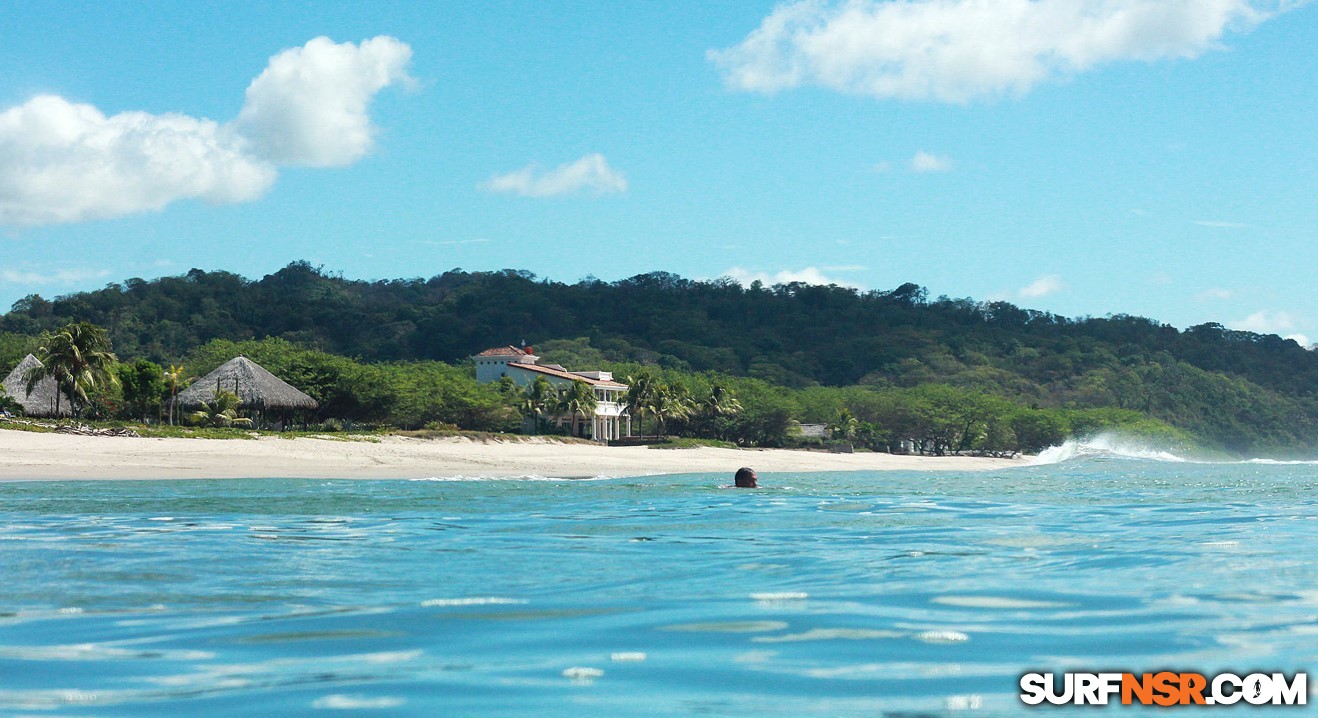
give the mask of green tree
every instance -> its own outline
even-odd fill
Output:
[[[3,385],[0,385],[0,413],[12,413],[16,414],[21,412],[22,406],[17,400],[10,396]]]
[[[237,426],[250,427],[253,423],[251,419],[238,416],[238,410],[241,405],[241,400],[238,395],[226,390],[217,390],[212,399],[206,402],[203,408],[192,413],[189,418],[193,423],[204,426],[219,427],[232,427]]]
[[[168,386],[170,395],[169,402],[169,424],[174,426],[176,410],[176,398],[179,387],[185,380],[184,367],[181,363],[177,365],[170,365],[167,371],[163,371],[163,380]]]
[[[850,441],[856,438],[857,433],[860,423],[847,407],[839,408],[837,413],[827,426],[830,438],[842,441]]]
[[[716,418],[735,414],[741,411],[742,407],[735,394],[729,387],[717,381],[711,383],[708,391],[700,402],[700,409],[706,415],[712,418]]]
[[[667,421],[686,419],[691,415],[695,405],[685,387],[678,385],[663,384],[658,386],[652,396],[648,409],[658,423],[658,435],[666,435]]]
[[[548,380],[542,376],[537,376],[523,391],[518,401],[519,413],[531,420],[534,432],[538,433],[542,414],[546,414],[552,404],[556,399],[555,390]]]
[[[139,359],[131,364],[123,363],[116,366],[115,373],[122,390],[125,410],[128,415],[145,423],[148,415],[153,412],[159,413],[165,388],[165,375],[160,366],[145,359]]]
[[[597,406],[597,398],[591,385],[580,381],[573,381],[572,384],[559,389],[556,404],[556,413],[569,416],[572,420],[572,427],[571,434],[576,435],[583,433],[578,430],[578,416],[583,423],[588,415],[592,417]]]
[[[653,413],[653,409],[660,386],[658,378],[653,373],[645,372],[625,377],[625,381],[629,388],[624,400],[628,413],[637,418],[637,433],[643,435],[644,415]]]
[[[27,372],[27,391],[31,391],[45,378],[53,378],[59,387],[56,397],[56,415],[60,410],[61,397],[67,393],[76,414],[78,400],[85,404],[89,401],[88,393],[100,385],[118,383],[112,369],[117,360],[105,329],[86,322],[77,322],[42,337],[36,356],[42,365]]]

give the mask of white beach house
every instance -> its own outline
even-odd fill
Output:
[[[509,345],[485,350],[474,356],[477,381],[481,383],[496,382],[506,376],[521,388],[531,385],[537,377],[543,377],[556,389],[577,382],[584,383],[592,387],[596,400],[594,415],[582,428],[584,433],[588,430],[590,437],[601,442],[631,436],[631,419],[622,402],[628,386],[613,380],[611,372],[601,371],[570,371],[556,364],[540,365],[530,346],[520,348]],[[560,424],[568,425],[568,420],[560,420]]]

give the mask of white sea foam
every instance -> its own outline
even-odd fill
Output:
[[[421,607],[441,607],[487,605],[518,605],[528,603],[524,600],[498,597],[464,597],[462,598],[442,598],[425,600],[421,603]]]
[[[912,637],[917,640],[927,643],[939,644],[950,643],[957,643],[969,641],[970,637],[965,633],[959,631],[947,630],[931,630],[914,634]]]
[[[591,667],[571,667],[566,669],[562,673],[563,676],[568,678],[575,682],[591,682],[603,676],[605,671]]]
[[[615,652],[610,654],[610,659],[615,662],[644,662],[647,658],[646,652]]]
[[[404,699],[384,696],[380,697],[368,697],[338,694],[334,694],[320,698],[313,702],[312,707],[319,709],[358,710],[369,709],[380,709],[398,707],[405,703]]]
[[[800,601],[808,599],[808,593],[802,592],[765,592],[749,594],[751,599],[760,602],[773,602]]]
[[[1186,463],[1188,459],[1160,448],[1143,439],[1112,433],[1104,433],[1083,439],[1068,439],[1062,445],[1051,447],[1040,452],[1031,463],[1035,465],[1048,465],[1081,458],[1096,457],[1111,457],[1181,463]]]
[[[1197,460],[1176,454],[1145,439],[1113,432],[1107,432],[1082,439],[1069,439],[1059,446],[1050,447],[1042,451],[1031,461],[1031,465],[1049,465],[1077,459],[1105,457],[1177,463],[1245,464],[1291,466],[1318,465],[1318,460],[1283,460],[1263,458],[1255,458],[1242,461],[1210,460]]]

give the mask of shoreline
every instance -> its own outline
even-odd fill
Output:
[[[36,480],[114,480],[263,478],[352,479],[407,479],[472,477],[509,478],[539,476],[561,478],[646,476],[685,473],[732,473],[743,465],[763,473],[830,471],[977,471],[1029,465],[1026,459],[903,456],[878,453],[834,454],[784,449],[730,449],[720,448],[658,449],[559,443],[532,439],[504,442],[484,442],[459,437],[432,439],[386,436],[376,442],[332,439],[263,437],[253,440],[105,437],[0,430],[0,482]]]

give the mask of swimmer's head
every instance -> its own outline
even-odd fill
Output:
[[[758,488],[756,471],[748,467],[742,467],[736,473],[734,478],[735,486],[739,488]]]

